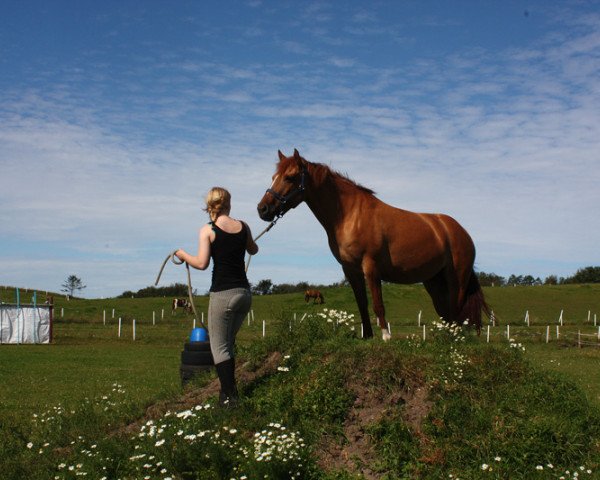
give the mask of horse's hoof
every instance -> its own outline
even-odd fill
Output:
[[[387,329],[382,329],[382,340],[386,342],[391,340],[391,335]]]

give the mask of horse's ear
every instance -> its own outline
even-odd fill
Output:
[[[296,161],[300,161],[301,158],[299,153],[297,149],[294,149],[294,158]]]
[[[284,154],[279,150],[278,149],[278,154],[280,161],[284,160],[286,158]]]

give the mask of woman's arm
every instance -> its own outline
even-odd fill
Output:
[[[210,265],[210,261],[211,236],[213,233],[210,225],[206,225],[201,228],[199,235],[198,252],[196,256],[191,255],[182,249],[177,250],[175,254],[179,259],[184,261],[193,267],[200,270],[204,270]]]
[[[246,251],[251,255],[255,255],[259,250],[258,245],[254,242],[252,234],[250,229],[248,225],[244,223],[246,227],[247,231],[247,240]]]

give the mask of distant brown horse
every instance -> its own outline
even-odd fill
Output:
[[[313,299],[313,303],[323,304],[325,302],[323,294],[318,290],[312,289],[310,289],[305,291],[305,302],[308,302],[312,297]]]
[[[416,213],[392,207],[376,198],[373,191],[360,185],[322,164],[308,162],[295,149],[293,156],[287,157],[279,151],[279,159],[272,182],[257,207],[260,218],[269,222],[305,201],[326,232],[331,251],[340,264],[353,290],[359,309],[365,338],[374,336],[368,315],[367,283],[373,300],[373,309],[385,341],[389,338],[381,287],[382,281],[404,284],[422,282],[431,297],[438,315],[448,322],[461,323],[467,320],[480,331],[481,326],[482,308],[489,316],[489,308],[486,303],[476,275],[473,269],[475,250],[471,236],[452,218],[443,214]]]

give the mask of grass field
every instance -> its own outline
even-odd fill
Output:
[[[115,385],[123,392],[120,410],[113,415],[114,424],[130,421],[142,415],[146,407],[162,399],[170,399],[181,395],[179,376],[179,355],[192,327],[193,317],[181,313],[171,316],[170,298],[81,300],[55,296],[54,342],[50,345],[0,345],[0,377],[3,387],[0,391],[0,428],[27,432],[33,415],[42,415],[59,405],[65,410],[81,408],[82,402],[95,402],[92,410],[98,409],[98,399],[109,396]],[[597,334],[598,328],[593,326],[594,314],[600,313],[600,285],[567,285],[561,286],[486,288],[485,294],[501,324],[492,328],[491,344],[506,345],[506,325],[511,324],[510,336],[525,346],[525,357],[533,368],[543,372],[552,372],[581,390],[584,399],[600,408],[600,342],[577,349],[576,335],[578,331],[591,335]],[[306,304],[302,294],[292,294],[254,297],[253,306],[254,321],[246,322],[238,338],[241,355],[250,355],[253,350],[262,348],[282,325],[295,319],[298,323],[304,314],[313,314],[325,308],[343,310],[358,316],[350,288],[324,289],[325,306]],[[427,330],[437,317],[422,286],[400,286],[384,285],[384,298],[395,342],[407,342],[407,337],[421,337],[422,329],[417,324],[419,312]],[[64,429],[71,439],[90,429],[104,429],[96,424],[79,427],[74,422]],[[0,288],[0,301],[14,302],[13,289]],[[196,297],[197,312],[206,312],[208,297]],[[555,339],[555,330],[561,310],[564,316],[560,339]],[[483,347],[486,340],[485,333],[471,341]],[[550,343],[545,342],[546,325],[552,325]],[[136,319],[136,341],[132,337],[132,322]],[[524,324],[525,311],[529,311],[530,327]],[[119,316],[122,320],[121,338],[117,337]],[[382,340],[376,337],[370,345],[383,345]],[[21,291],[21,301],[27,301],[28,292]],[[263,320],[266,324],[266,340],[262,336]],[[592,320],[588,323],[588,311]]]
[[[193,325],[193,316],[179,312],[173,317],[170,310],[170,298],[70,300],[56,294],[54,314],[54,340],[52,345],[3,345],[0,349],[0,362],[5,366],[1,375],[2,383],[11,387],[0,390],[0,409],[13,412],[17,403],[24,412],[39,407],[40,398],[52,404],[68,396],[93,395],[111,380],[133,382],[143,404],[157,395],[172,394],[178,383],[179,352]],[[533,364],[565,374],[582,386],[592,400],[600,404],[600,367],[600,347],[574,348],[577,331],[597,335],[599,328],[593,326],[594,314],[600,315],[600,285],[566,285],[556,286],[485,288],[485,295],[499,321],[499,325],[492,329],[491,342],[506,341],[506,325],[511,324],[511,337],[531,345],[527,352]],[[255,296],[253,300],[254,322],[244,324],[238,339],[240,346],[262,338],[262,320],[266,322],[267,336],[272,325],[278,318],[300,318],[306,313],[314,313],[326,308],[340,309],[358,315],[351,290],[347,288],[324,289],[326,302],[323,306],[304,303],[303,294]],[[422,335],[422,329],[417,326],[419,311],[422,324],[430,324],[436,317],[428,296],[421,286],[383,285],[388,317],[394,336]],[[15,301],[14,289],[0,287],[0,300],[7,303]],[[195,299],[197,311],[207,313],[208,297],[200,296]],[[556,326],[562,309],[564,313],[560,340],[556,341]],[[37,398],[26,394],[33,385],[45,394]],[[551,343],[545,344],[546,325],[551,325]],[[136,342],[132,340],[132,320],[136,319]],[[33,293],[20,291],[22,301],[26,301]],[[525,311],[529,311],[530,327],[524,326]],[[121,338],[117,337],[119,316],[122,320]],[[38,293],[38,301],[43,301],[45,295]],[[480,341],[485,341],[485,330]],[[588,322],[588,311],[592,320]]]

